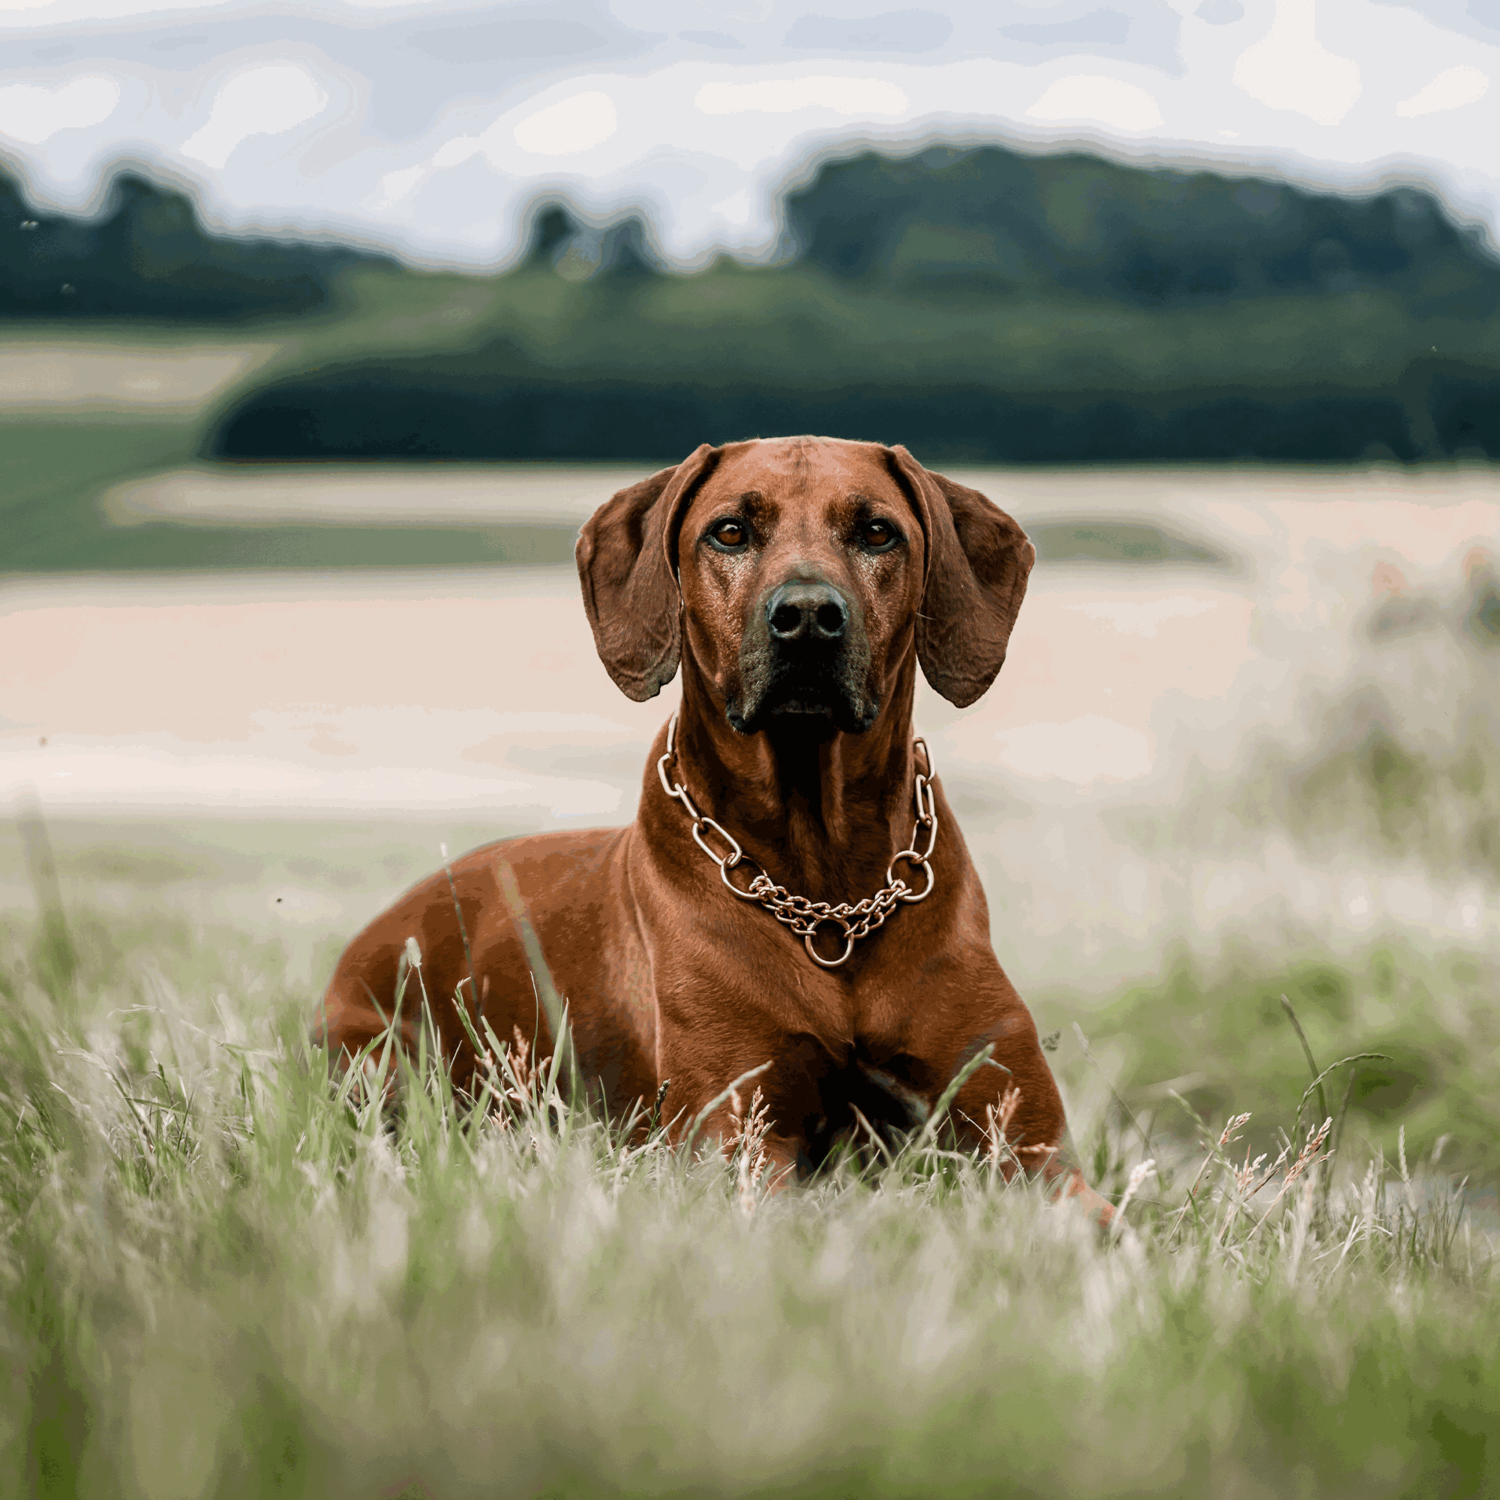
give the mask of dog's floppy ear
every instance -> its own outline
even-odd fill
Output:
[[[611,677],[628,698],[641,702],[655,696],[677,671],[681,652],[680,599],[673,556],[681,513],[694,488],[710,469],[718,451],[705,443],[682,463],[616,493],[582,527],[575,553],[585,607],[600,658]]]
[[[926,538],[926,577],[916,630],[917,654],[928,683],[958,708],[972,704],[988,689],[1004,662],[1008,640],[1023,598],[1036,551],[1019,525],[983,495],[927,470],[899,445],[891,450],[897,469],[914,494]]]

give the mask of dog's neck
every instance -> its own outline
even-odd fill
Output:
[[[794,894],[834,903],[860,901],[882,887],[893,855],[908,844],[915,819],[913,728],[915,661],[909,658],[897,672],[889,695],[871,729],[857,734],[836,730],[820,719],[789,715],[767,730],[749,736],[734,731],[696,673],[685,672],[676,741],[678,775],[702,809],[728,829],[759,868]]]

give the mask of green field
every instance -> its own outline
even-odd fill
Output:
[[[254,525],[111,524],[100,510],[99,499],[113,485],[194,463],[202,420],[145,413],[0,416],[0,572],[163,571],[178,569],[242,569],[555,564],[572,560],[575,529],[572,525],[518,524],[484,526]]]
[[[53,831],[62,907],[43,878],[34,902],[15,830],[0,841],[0,879],[13,894],[0,921],[0,1326],[8,1387],[0,1401],[0,1493],[33,1496],[948,1495],[1484,1496],[1500,1484],[1495,1212],[1443,1174],[1461,1156],[1494,1175],[1494,971],[1460,955],[1434,959],[1384,944],[1362,964],[1253,951],[1202,973],[1189,963],[1104,1007],[1034,996],[1088,1172],[1117,1201],[1147,1158],[1127,1213],[1134,1232],[1112,1243],[990,1164],[950,1156],[940,1131],[882,1164],[848,1158],[820,1182],[767,1197],[749,1152],[689,1160],[654,1138],[629,1144],[509,1058],[480,1111],[464,1112],[424,1063],[401,1069],[397,1110],[334,1092],[304,1040],[310,1006],[342,935],[234,916],[225,894],[285,878],[365,890],[401,884],[420,868],[425,831],[273,823],[182,832],[60,823]],[[1288,994],[1321,1069],[1357,1051],[1392,1055],[1332,1070],[1319,1094],[1279,996]],[[1337,1155],[1288,1182],[1288,1170],[1326,1109]],[[1237,1142],[1215,1146],[1230,1111],[1255,1111]],[[1171,1071],[1206,1123],[1152,1081]]]
[[[483,524],[361,524],[354,522],[228,524],[221,521],[142,521],[120,526],[103,513],[101,498],[114,486],[201,464],[199,454],[209,418],[203,411],[58,411],[0,411],[0,573],[133,572],[224,569],[548,565],[571,563],[576,532],[574,524],[521,521]],[[1148,522],[1133,521],[1091,526],[1033,524],[1030,534],[1044,561],[1192,561],[1206,567],[1229,567],[1231,560]],[[191,349],[191,339],[144,340],[146,348]],[[654,466],[647,459],[635,465],[644,474]],[[230,474],[259,466],[223,466]],[[664,454],[656,460],[666,464],[683,455]],[[336,323],[325,337],[338,338]],[[108,331],[94,328],[96,341]]]
[[[0,408],[0,573],[219,568],[452,565],[570,561],[574,529],[530,525],[486,528],[441,527],[111,525],[99,509],[99,498],[112,486],[196,462],[218,409],[211,401],[181,410],[116,410]],[[25,321],[0,324],[0,337],[59,348],[135,348],[154,354],[269,343],[277,350],[245,386],[283,371],[387,351],[463,348],[471,337],[466,321],[489,305],[486,287],[452,276],[417,276],[369,270],[349,286],[346,304],[336,313],[255,323],[250,329],[141,323]]]

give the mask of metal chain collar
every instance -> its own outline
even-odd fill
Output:
[[[756,869],[733,836],[716,821],[699,810],[683,783],[668,778],[667,764],[675,758],[676,712],[668,723],[666,750],[657,763],[658,777],[668,797],[679,801],[692,819],[691,835],[701,850],[719,867],[722,881],[739,898],[757,901],[804,940],[805,949],[814,962],[827,969],[841,966],[852,954],[855,942],[879,928],[900,903],[913,904],[925,899],[934,889],[935,873],[930,862],[936,843],[938,824],[932,780],[935,773],[930,750],[922,737],[914,738],[914,746],[920,748],[927,770],[915,776],[916,819],[909,846],[896,854],[887,869],[887,884],[875,894],[855,904],[818,902],[792,894],[760,870],[743,890],[733,883],[728,872],[742,863]],[[814,938],[819,926],[836,925],[844,939],[844,949],[836,958],[824,959],[814,948]],[[919,891],[894,875],[895,866],[903,861],[926,871],[926,886]],[[705,839],[704,830],[710,830],[728,846],[728,853],[718,854]],[[926,849],[918,851],[917,842],[926,830]]]

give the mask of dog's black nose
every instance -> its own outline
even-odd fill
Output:
[[[783,585],[774,592],[767,604],[767,618],[772,637],[780,641],[813,640],[830,641],[843,638],[848,622],[847,607],[837,591],[828,584],[808,581],[794,581]]]

